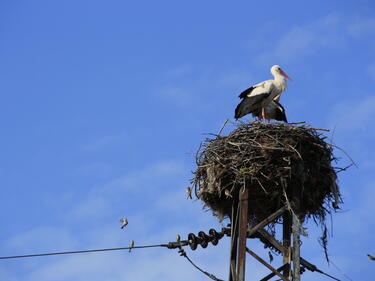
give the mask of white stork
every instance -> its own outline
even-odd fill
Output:
[[[265,107],[272,103],[271,107],[275,106],[280,109],[285,113],[282,106],[278,102],[280,95],[287,87],[286,78],[292,80],[288,75],[284,73],[280,66],[275,65],[271,67],[271,73],[274,77],[274,80],[267,80],[253,86],[249,88],[242,92],[239,96],[242,100],[236,108],[235,113],[235,118],[237,119],[242,117],[250,113],[256,113],[260,111],[260,115],[263,120],[266,119]],[[267,118],[268,119],[275,119],[273,118]]]
[[[287,119],[284,107],[280,104],[279,99],[280,101],[280,95],[278,95],[269,103],[264,107],[265,119],[269,120],[274,119],[274,120],[288,122]],[[252,115],[253,117],[257,117],[260,119],[262,119],[261,113],[261,109],[258,109],[254,111],[253,110]]]

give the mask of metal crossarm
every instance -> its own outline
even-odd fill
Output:
[[[246,251],[257,260],[269,269],[276,275],[280,277],[283,281],[288,281],[288,279],[283,276],[280,272],[273,267],[260,257],[252,251],[251,250],[247,248]]]
[[[273,272],[271,273],[260,280],[261,281],[267,281],[276,275],[276,274],[277,273]],[[284,270],[285,268],[286,267],[290,265],[287,264],[285,264],[283,265],[277,269],[275,270],[278,272],[280,272]]]

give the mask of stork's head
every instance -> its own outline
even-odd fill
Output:
[[[271,74],[276,77],[277,76],[281,75],[290,80],[292,79],[284,72],[283,71],[279,65],[273,65],[271,68]]]

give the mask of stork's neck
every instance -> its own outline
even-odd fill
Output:
[[[287,88],[287,82],[285,78],[286,77],[284,77],[280,74],[279,73],[275,73],[274,76],[274,80],[276,85],[283,91]]]
[[[283,76],[279,73],[275,72],[274,74],[273,72],[274,80],[277,81],[285,81],[285,77]]]

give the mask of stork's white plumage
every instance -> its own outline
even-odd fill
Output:
[[[239,96],[242,100],[238,106],[236,107],[235,114],[236,119],[240,118],[250,113],[253,113],[260,110],[261,115],[262,119],[266,119],[265,111],[264,107],[273,102],[287,87],[286,79],[292,79],[277,65],[271,66],[271,73],[275,78],[272,80],[267,80],[257,84],[249,88],[242,92]]]

